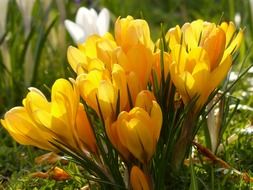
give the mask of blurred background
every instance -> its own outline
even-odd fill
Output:
[[[245,39],[241,46],[240,52],[226,81],[228,83],[235,81],[242,72],[252,64],[253,57],[252,53],[253,31],[253,0],[196,0],[192,1],[186,0],[108,0],[0,0],[0,115],[2,119],[5,112],[15,106],[22,105],[22,100],[25,96],[30,86],[38,88],[50,98],[50,87],[56,79],[61,77],[66,78],[75,76],[68,64],[66,57],[66,50],[69,45],[75,45],[64,26],[64,19],[75,20],[75,16],[79,7],[93,8],[98,11],[105,7],[109,9],[111,18],[110,30],[113,34],[113,26],[115,21],[119,16],[124,17],[131,14],[134,18],[144,18],[149,24],[153,41],[161,37],[161,22],[165,31],[172,27],[198,19],[201,19],[218,24],[222,21],[233,21],[238,27],[245,28]],[[67,182],[70,188],[80,188],[83,183],[79,178],[59,183],[50,180],[44,181],[29,178],[28,174],[39,169],[46,170],[48,166],[34,166],[34,158],[45,152],[35,148],[18,145],[12,140],[4,129],[0,126],[0,189],[33,189],[39,187],[50,189],[65,187]],[[238,130],[252,129],[253,111],[253,68],[233,88],[230,94],[239,101],[236,117],[230,121],[229,129],[223,137],[225,141],[234,134],[238,135],[236,141],[228,145],[221,157],[244,170],[253,172],[253,166],[252,133],[242,133]],[[73,171],[77,171],[76,166],[69,164],[67,168]]]

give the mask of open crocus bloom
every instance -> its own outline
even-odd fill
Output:
[[[53,84],[52,91],[51,101],[48,101],[41,91],[35,88],[31,88],[25,99],[23,99],[23,107],[16,107],[7,112],[4,118],[1,122],[3,126],[10,134],[13,138],[21,144],[37,146],[37,147],[48,150],[53,150],[57,149],[48,142],[54,142],[54,138],[65,144],[73,149],[79,150],[81,148],[96,153],[96,144],[94,135],[89,123],[83,105],[79,101],[79,94],[74,83],[72,87],[70,82],[64,79],[59,79]]]
[[[193,22],[184,24],[180,30],[179,25],[167,32],[166,37],[169,41],[169,45],[172,57],[170,65],[170,72],[173,82],[183,99],[184,103],[188,103],[194,96],[199,96],[197,103],[197,107],[200,108],[206,101],[211,92],[218,86],[228,73],[232,63],[232,56],[238,48],[243,38],[243,31],[239,29],[239,33],[232,22],[228,23],[224,22],[219,25],[212,23],[205,22],[201,20],[197,20]]]
[[[75,42],[76,44],[80,44],[84,42],[88,36],[95,34],[97,34],[101,36],[105,34],[108,31],[109,27],[110,19],[110,15],[108,9],[104,8],[101,10],[99,14],[93,9],[88,9],[84,7],[80,7],[82,8],[79,8],[77,13],[75,22],[73,22],[69,20],[65,20],[64,24],[67,30]]]
[[[135,107],[128,112],[124,111],[119,114],[117,120],[109,126],[107,126],[107,133],[112,143],[125,158],[130,153],[142,163],[146,163],[150,160],[153,155],[155,151],[156,145],[158,141],[162,124],[162,115],[161,108],[155,100],[154,96],[150,91],[145,90],[140,92],[136,98]]]

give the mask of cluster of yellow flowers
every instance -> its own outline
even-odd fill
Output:
[[[61,142],[74,150],[81,150],[87,155],[99,155],[99,150],[94,132],[94,126],[87,116],[84,106],[81,102],[85,102],[89,107],[93,109],[104,124],[106,133],[113,146],[118,150],[122,160],[128,162],[135,159],[132,163],[139,163],[138,165],[132,164],[129,176],[133,189],[147,189],[151,188],[149,177],[140,165],[147,165],[150,161],[155,152],[161,129],[163,125],[163,114],[153,92],[154,76],[152,72],[157,76],[158,85],[163,81],[162,77],[170,76],[184,104],[187,105],[194,97],[198,96],[195,107],[195,111],[199,110],[206,102],[210,94],[226,76],[232,64],[232,55],[237,49],[244,35],[242,30],[237,31],[233,23],[223,23],[219,25],[199,20],[184,24],[181,28],[177,26],[169,30],[165,36],[168,47],[168,52],[161,48],[161,39],[155,42],[151,40],[149,27],[146,21],[129,16],[125,18],[118,18],[115,24],[114,38],[109,32],[103,36],[95,35],[88,37],[86,42],[75,47],[69,47],[67,52],[68,62],[77,75],[76,80],[57,79],[52,88],[51,102],[38,89],[32,88],[23,101],[23,106],[14,108],[7,112],[1,123],[15,140],[22,144],[36,146],[43,149],[54,151],[58,149],[50,143],[56,140]]]

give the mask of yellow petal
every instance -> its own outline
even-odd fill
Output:
[[[79,103],[79,95],[74,86],[74,89],[71,84],[68,80],[63,79],[59,79],[57,80],[56,80],[52,87],[52,92],[51,97],[52,105],[51,112],[52,116],[58,118],[63,116],[64,119],[66,119],[67,124],[72,125],[73,127],[75,118],[77,107]],[[64,116],[62,115],[67,114]]]
[[[97,59],[93,59],[91,60],[90,60],[87,67],[88,71],[89,72],[93,70],[98,70],[102,71],[105,70],[105,66],[103,62],[101,60]]]
[[[151,75],[151,70],[154,60],[151,50],[140,44],[138,44],[130,49],[127,53],[128,60],[129,62],[127,63],[130,70],[127,70],[127,68],[123,68],[127,71],[125,72],[131,72],[129,71],[135,72],[137,77],[138,77],[140,82],[142,85],[142,89],[146,89],[146,87]]]
[[[194,90],[195,81],[192,75],[188,72],[185,72],[183,73],[179,76],[184,83],[182,87],[181,88],[185,90],[182,92],[187,94],[183,95],[191,98],[195,96],[196,94],[196,92]]]
[[[15,140],[21,144],[27,145],[31,145],[44,149],[49,150],[53,150],[54,152],[55,148],[48,142],[54,137],[48,133],[44,132],[44,131],[39,129],[36,125],[31,119],[25,109],[26,108],[20,107],[15,107],[7,112],[5,115],[4,120],[0,120],[3,126],[10,134]]]
[[[96,45],[97,47],[97,55],[100,60],[104,63],[106,68],[110,71],[112,70],[112,65],[116,63],[117,62],[115,53],[114,52],[116,48],[117,47],[115,42],[111,40],[103,39],[99,41],[98,41]]]
[[[98,86],[97,96],[99,103],[103,116],[104,119],[107,119],[107,117],[114,117],[116,113],[116,108],[118,95],[118,92],[109,81],[103,80],[100,83],[99,88]]]
[[[112,74],[112,82],[114,87],[118,90],[119,90],[120,96],[120,110],[122,110],[127,107],[128,101],[127,84],[126,74],[123,68],[118,64],[114,64],[113,66],[111,76]]]
[[[228,46],[224,53],[223,59],[224,58],[225,60],[226,56],[236,53],[235,52],[239,47],[243,39],[244,33],[243,35],[243,30],[240,29],[238,33],[235,38],[233,38],[231,42]]]
[[[176,44],[180,44],[181,40],[181,37],[182,33],[180,28],[177,24],[177,26],[168,30],[168,32],[167,32],[165,37],[166,39],[169,43],[169,47],[170,49],[174,49],[174,47]]]
[[[141,19],[133,19],[133,17],[129,16],[125,17],[127,18],[118,18],[115,24],[115,38],[118,45],[122,47],[122,49],[126,52],[132,47],[138,44],[141,44],[148,48],[153,49],[153,42],[151,41],[149,27],[146,21]]]
[[[147,111],[147,113],[151,114],[151,110],[153,106],[153,100],[155,100],[154,94],[151,92],[147,90],[143,90],[139,93],[138,93],[135,103],[135,107],[139,107],[142,108]]]
[[[185,65],[185,70],[189,72],[190,73],[192,73],[195,67],[198,63],[198,62],[205,63],[208,68],[209,71],[210,69],[210,63],[209,59],[208,54],[205,49],[204,49],[200,47],[195,47],[197,48],[192,49],[189,53],[187,60],[186,67]]]
[[[116,121],[115,122],[111,124],[108,118],[105,122],[106,124],[106,132],[110,140],[113,145],[120,153],[123,157],[124,159],[128,160],[128,159],[130,155],[130,154],[128,150],[121,142],[119,138],[117,128],[119,127],[118,124],[120,122]]]
[[[220,28],[216,28],[216,30],[214,30],[213,34],[206,39],[203,45],[203,47],[207,52],[209,58],[210,64],[210,69],[212,70],[218,66],[221,60],[225,48],[226,38],[224,31]]]
[[[209,84],[211,84],[211,88],[212,90],[216,88],[222,81],[226,76],[231,66],[232,62],[232,56],[230,55],[228,55],[225,60],[221,63],[219,67],[218,67],[214,70],[213,71],[211,74],[210,82],[211,81],[213,82]]]
[[[137,95],[142,89],[142,87],[136,75],[137,74],[133,72],[129,72],[131,73],[128,73],[126,77],[127,77],[126,80],[127,78],[127,83],[130,93],[131,97],[128,98],[131,98],[133,104],[135,102]]]
[[[226,34],[226,48],[227,48],[229,44],[230,44],[235,32],[236,28],[233,22],[228,22],[230,23],[224,22],[222,22],[220,26],[222,29]]]
[[[78,139],[83,143],[85,147],[88,151],[93,153],[97,153],[97,149],[95,136],[93,131],[91,127],[86,113],[82,104],[79,104],[76,119],[76,132],[78,136]]]
[[[176,62],[176,66],[177,72],[181,73],[185,71],[186,65],[186,60],[188,56],[187,52],[186,51],[185,46],[179,45],[174,45],[176,46],[172,49],[171,53],[172,55],[172,60]]]
[[[87,58],[83,52],[82,52],[78,49],[72,46],[70,46],[67,51],[67,58],[70,65],[74,71],[78,74],[86,72]]]
[[[153,140],[152,131],[152,127],[150,130],[148,127],[151,122],[150,118],[146,112],[141,108],[137,107],[134,107],[129,113],[123,112],[119,115],[118,120],[119,120],[118,135],[121,142],[134,156],[142,162],[145,163],[151,158],[154,152],[154,148],[156,144],[154,144]]]
[[[27,94],[26,98],[22,101],[24,106],[26,107],[29,113],[35,112],[40,108],[48,112],[50,112],[50,104],[47,100],[45,96],[44,96],[42,92],[35,88],[29,88],[30,92]]]
[[[171,64],[170,68],[170,72],[172,80],[175,86],[182,97],[184,102],[185,103],[189,102],[190,98],[191,97],[187,94],[187,90],[185,82],[185,77],[181,77],[182,74],[178,73],[177,68],[177,67],[176,63],[172,63],[174,64]]]
[[[96,70],[92,70],[87,74],[82,74],[77,77],[77,85],[79,89],[80,93],[82,97],[86,102],[86,103],[99,113],[97,105],[97,101],[96,98],[97,92],[100,82],[103,78],[103,71]]]
[[[150,189],[148,183],[147,178],[143,172],[136,166],[133,166],[130,173],[130,180],[133,190],[148,190]]]
[[[195,34],[195,32],[190,23],[187,23],[182,26],[182,30],[184,33],[184,43],[188,50],[190,50],[198,46],[198,39],[196,39]]]
[[[87,57],[92,58],[96,58],[97,56],[97,52],[96,45],[97,41],[101,39],[102,37],[99,36],[95,34],[90,36],[86,39],[86,40],[84,44],[78,44],[78,49],[80,49]]]
[[[209,81],[210,77],[210,73],[208,65],[204,62],[199,62],[195,67],[192,74],[193,77],[195,82],[194,85],[193,89],[192,87],[193,95],[195,92],[195,95],[199,96],[196,105],[197,103],[197,109],[201,107],[206,101],[211,92],[210,89],[210,83],[212,83],[212,81]]]
[[[153,133],[154,138],[154,142],[158,142],[159,136],[160,136],[160,132],[162,127],[163,118],[161,109],[158,103],[154,101],[153,100],[153,104],[150,116],[152,121],[153,121],[154,125],[152,126],[154,126]]]

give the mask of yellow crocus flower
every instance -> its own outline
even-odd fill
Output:
[[[114,52],[116,48],[117,48],[116,43],[112,37],[108,35],[102,37],[95,35],[88,37],[86,43],[82,44],[79,45],[78,48],[71,46],[68,48],[67,53],[67,58],[69,63],[72,68],[77,74],[78,75],[82,73],[86,73],[93,69],[101,69],[105,68],[111,71],[112,65],[112,64],[116,63],[116,57]]]
[[[185,23],[181,28],[178,26],[169,30],[166,35],[166,39],[169,41],[169,45],[170,49],[174,49],[176,44],[180,44],[186,47],[187,52],[189,52],[195,48],[200,47],[204,48],[208,55],[207,55],[209,59],[210,63],[211,71],[215,68],[230,55],[232,55],[238,48],[243,38],[243,32],[240,28],[237,33],[235,26],[232,21],[228,23],[222,22],[219,26],[213,23],[205,22],[202,20],[197,20],[190,23]]]
[[[1,120],[4,126],[19,143],[24,144],[30,144],[45,149],[54,149],[49,142],[54,142],[55,139],[76,150],[90,151],[91,152],[96,153],[96,143],[94,135],[87,118],[83,105],[79,101],[79,93],[74,83],[73,87],[70,82],[64,79],[58,79],[54,84],[52,88],[51,102],[47,101],[46,97],[37,88],[30,88],[30,90],[23,102],[24,107],[17,108],[6,113],[5,120]],[[19,126],[17,122],[24,123]],[[44,138],[40,138],[41,135]]]
[[[210,61],[207,57],[207,52],[202,48],[197,47],[191,51],[192,52],[187,53],[185,48],[180,45],[176,45],[172,52],[175,61],[173,61],[170,67],[170,71],[172,80],[178,91],[181,95],[184,102],[186,104],[195,96],[199,96],[197,102],[197,108],[200,108],[206,101],[211,92],[215,89],[224,78],[228,72],[232,63],[232,59],[231,55],[227,56],[227,57],[218,67],[211,71]],[[179,56],[179,59],[175,58]]]
[[[119,93],[120,95],[120,110],[124,110],[126,107],[128,102],[127,93],[127,88],[125,72],[121,66],[117,64],[114,64],[111,73],[108,72],[108,70],[98,71],[100,70],[93,70],[86,74],[79,75],[77,79],[78,86],[82,97],[86,102],[90,106],[96,111],[99,116],[100,114],[100,110],[104,120],[108,119],[108,117],[115,121],[116,115],[116,109],[118,98]]]
[[[154,142],[157,142],[159,138],[162,124],[162,113],[159,104],[156,102],[154,94],[150,91],[146,90],[143,90],[139,92],[136,98],[135,105],[135,107],[139,107],[144,109],[150,116],[151,120],[156,124],[154,128],[153,129],[153,136]]]
[[[166,36],[169,41],[169,45],[171,50],[172,60],[169,60],[171,77],[185,104],[186,104],[195,96],[199,96],[197,103],[198,110],[206,101],[211,92],[217,87],[227,74],[232,64],[232,54],[236,51],[240,44],[243,36],[243,31],[241,30],[236,34],[233,23],[223,23],[217,26],[213,23],[205,22],[201,20],[198,20],[191,23],[184,24],[181,29],[177,26],[169,31]]]
[[[72,85],[68,81],[64,79],[58,79],[52,87],[51,102],[48,102],[44,95],[38,90],[34,89],[35,88],[31,89],[27,96],[23,101],[24,106],[27,110],[30,115],[41,128],[43,130],[45,130],[55,135],[57,139],[66,143],[73,147],[77,147],[75,136],[76,132],[74,131],[75,119],[78,106],[79,102],[79,98],[76,89],[73,89]]]
[[[52,151],[56,150],[56,148],[51,145],[47,140],[52,139],[53,135],[47,132],[40,129],[32,119],[24,107],[15,107],[5,113],[4,119],[1,119],[1,123],[3,126],[16,141],[21,144],[26,145],[30,145],[38,147],[44,149]]]
[[[127,53],[124,52],[119,50],[117,53],[117,57],[118,63],[119,64],[123,67],[126,73],[134,72],[141,86],[142,91],[143,90],[147,88],[147,86],[148,82],[151,76],[151,70],[154,63],[154,56],[151,50],[147,48],[141,44],[138,44],[138,45],[131,47]]]
[[[143,163],[147,163],[151,158],[155,152],[156,144],[158,140],[162,123],[162,113],[160,107],[157,102],[153,100],[153,96],[149,92],[145,91],[138,95],[136,107],[135,107],[128,112],[124,111],[120,113],[116,121],[112,125],[106,127],[112,128],[107,130],[107,132],[113,132],[113,134],[107,135],[112,138],[118,138],[116,139],[110,139],[116,148],[121,147],[117,150],[122,154],[126,154],[126,149],[136,158]],[[143,100],[140,99],[143,98]]]
[[[130,177],[130,182],[132,186],[132,189],[135,190],[150,190],[150,189],[147,177],[143,172],[138,166],[134,166],[131,168]]]
[[[127,18],[118,18],[115,24],[115,39],[118,45],[126,52],[132,47],[138,44],[141,44],[150,49],[153,50],[153,43],[150,37],[150,32],[149,27],[146,21],[141,19],[135,19],[130,16],[125,17]]]

